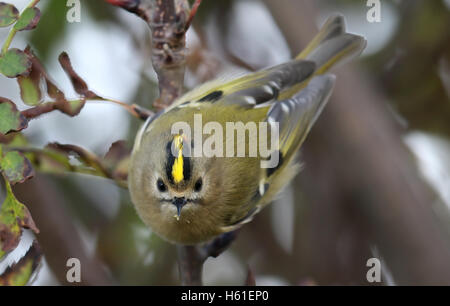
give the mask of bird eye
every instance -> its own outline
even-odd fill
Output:
[[[200,192],[202,188],[202,180],[200,177],[196,182],[194,186],[194,191],[196,192]]]
[[[160,177],[157,181],[157,187],[160,192],[164,192],[167,191],[167,187],[164,183]]]

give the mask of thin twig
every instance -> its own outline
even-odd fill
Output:
[[[149,117],[153,116],[154,114],[153,112],[136,104],[131,104],[131,105],[124,102],[113,99],[105,98],[101,97],[97,97],[93,99],[87,99],[90,101],[97,101],[95,100],[109,102],[120,106],[123,108],[132,115],[140,119],[145,120]]]
[[[185,25],[185,31],[187,31],[190,27],[193,20],[202,1],[203,0],[196,0],[192,7],[190,11],[190,13]]]

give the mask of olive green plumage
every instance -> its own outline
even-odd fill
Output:
[[[147,121],[137,136],[133,151],[128,182],[132,200],[142,220],[158,234],[171,242],[183,244],[203,243],[223,233],[233,230],[250,221],[255,214],[278,194],[298,172],[299,168],[295,155],[332,92],[335,77],[324,73],[334,65],[359,54],[365,48],[365,41],[362,37],[345,32],[343,16],[332,16],[310,44],[295,59],[283,64],[245,76],[229,82],[213,81],[200,86],[182,96],[168,109]],[[225,129],[227,122],[279,123],[279,148],[272,154],[278,154],[279,162],[276,167],[267,169],[261,167],[261,156],[249,157],[248,143],[246,143],[246,157],[197,157],[185,153],[196,148],[192,144],[193,135],[183,135],[184,142],[171,133],[172,125],[178,122],[185,122],[194,130],[194,114],[201,114],[203,126],[209,122],[218,122]],[[224,136],[222,142],[224,147],[231,138]],[[174,142],[180,140],[181,147]]]

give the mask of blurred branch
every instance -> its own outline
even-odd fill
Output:
[[[311,207],[323,206],[327,203],[340,208],[344,214],[354,210],[371,235],[368,236],[379,249],[398,284],[450,284],[450,252],[449,237],[445,234],[433,209],[433,205],[437,200],[436,196],[420,177],[410,153],[404,145],[401,134],[385,104],[386,98],[373,88],[362,74],[353,68],[349,67],[340,70],[333,99],[325,110],[304,147],[306,167],[301,177],[304,191]],[[289,1],[277,2],[265,0],[266,3],[280,27],[293,51],[300,51],[316,31],[313,26],[315,14],[310,2],[302,1]],[[351,163],[344,162],[351,157]]]
[[[53,272],[61,284],[70,285],[67,281],[66,275],[68,268],[65,264],[69,258],[78,258],[81,263],[81,283],[74,283],[77,285],[111,285],[115,283],[108,275],[99,261],[88,253],[80,236],[71,218],[67,213],[63,205],[65,201],[63,196],[48,178],[42,175],[37,175],[34,179],[22,184],[15,186],[14,190],[19,199],[27,203],[35,221],[39,225],[40,233],[37,237],[38,241],[44,252],[47,261]]]

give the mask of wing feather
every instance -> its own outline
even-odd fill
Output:
[[[250,74],[223,84],[219,84],[215,81],[205,84],[181,97],[174,103],[174,107],[180,106],[187,107],[195,105],[205,102],[233,104],[246,107],[252,107],[266,103],[276,101],[279,95],[289,89],[309,79],[314,73],[316,66],[314,62],[308,60],[296,59],[252,74]]]
[[[330,96],[334,86],[335,76],[330,74],[313,77],[304,89],[290,98],[273,104],[270,109],[267,115],[267,122],[279,122],[279,145],[284,159],[288,160],[300,146],[326,104]]]

